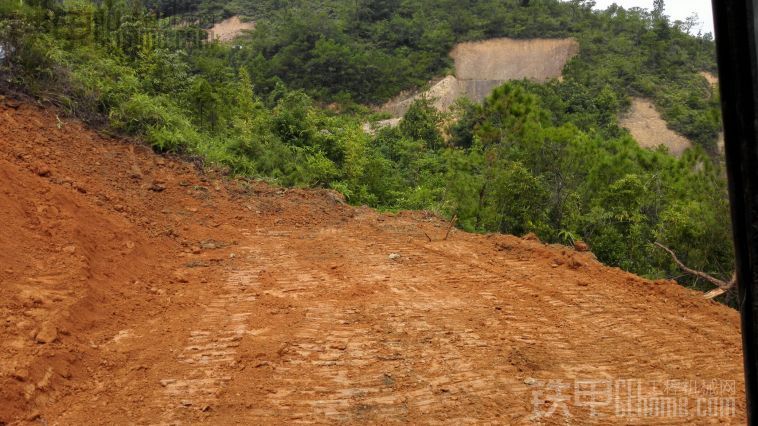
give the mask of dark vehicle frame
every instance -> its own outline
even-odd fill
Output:
[[[743,346],[748,425],[758,425],[758,333],[758,304],[756,297],[758,290],[758,43],[756,29],[758,25],[758,0],[712,0],[713,4],[722,106],[725,135],[725,149],[736,257],[736,269],[742,326]]]

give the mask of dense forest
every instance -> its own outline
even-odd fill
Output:
[[[1,0],[0,5],[0,88],[10,91],[23,91],[115,133],[140,137],[158,150],[193,155],[241,177],[264,179],[278,185],[328,187],[342,192],[350,202],[389,210],[427,209],[449,217],[457,214],[459,227],[475,232],[536,233],[543,241],[566,243],[582,238],[602,261],[650,277],[679,277],[676,265],[651,243],[658,241],[672,247],[689,266],[727,278],[733,269],[728,204],[723,169],[716,146],[720,123],[718,95],[698,72],[716,70],[712,37],[689,35],[693,22],[670,21],[660,0],[653,11],[615,7],[595,12],[591,1],[451,0],[191,1],[178,4],[169,1]],[[494,37],[533,38],[575,37],[581,45],[581,53],[566,66],[563,80],[539,84],[526,81],[507,82],[480,105],[462,101],[448,114],[433,109],[428,99],[415,102],[397,128],[384,128],[372,136],[362,129],[363,123],[382,117],[371,108],[405,90],[422,87],[432,78],[452,71],[448,52],[456,42]],[[629,107],[631,95],[651,98],[671,127],[696,143],[680,160],[663,150],[642,150],[616,120]],[[256,31],[229,45],[205,41],[203,26],[234,13],[257,21]],[[707,288],[682,276],[682,284]]]

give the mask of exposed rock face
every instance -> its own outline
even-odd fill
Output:
[[[574,39],[542,39],[520,40],[503,38],[476,42],[460,43],[450,53],[455,62],[456,76],[446,76],[425,92],[401,96],[385,105],[383,110],[397,117],[402,116],[414,101],[424,96],[433,99],[435,107],[443,111],[448,110],[458,98],[464,97],[476,102],[481,102],[498,86],[510,80],[526,79],[541,82],[560,77],[564,65],[579,52],[579,44]]]

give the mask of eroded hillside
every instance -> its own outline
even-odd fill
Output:
[[[622,117],[620,121],[620,125],[629,130],[632,135],[641,147],[654,149],[662,145],[666,147],[671,154],[680,157],[686,150],[692,146],[692,142],[670,129],[653,104],[648,100],[640,98],[634,98],[629,112]]]
[[[234,39],[245,31],[253,30],[255,27],[255,22],[244,22],[237,16],[233,16],[222,21],[216,23],[213,27],[208,30],[208,36],[209,40],[218,40],[222,42],[228,42]]]
[[[0,421],[8,423],[97,424],[256,423],[261,424],[347,422],[561,424],[658,423],[662,420],[689,424],[710,422],[745,423],[738,314],[670,281],[652,282],[598,263],[591,254],[506,235],[475,235],[453,230],[446,241],[447,222],[424,212],[391,214],[347,206],[331,192],[281,189],[199,172],[193,164],[158,156],[138,145],[101,136],[75,121],[58,120],[55,111],[10,101],[0,107],[0,217],[5,228],[0,237],[0,310],[3,318],[0,357]],[[567,398],[578,397],[576,379],[663,381],[668,380],[721,381],[737,405],[722,416],[700,417],[693,406],[675,418],[618,417],[614,405],[569,404],[570,420],[560,411],[548,417],[550,399],[534,404],[550,383],[564,383]]]
[[[423,97],[432,99],[436,108],[445,111],[459,98],[464,97],[476,102],[482,102],[497,87],[508,81],[525,79],[541,82],[560,77],[565,64],[579,52],[579,45],[574,39],[533,39],[519,40],[502,38],[475,42],[459,43],[450,53],[455,65],[455,76],[448,76],[436,83],[428,90],[419,94],[403,95],[385,105],[382,109],[397,117],[402,116],[416,99]]]

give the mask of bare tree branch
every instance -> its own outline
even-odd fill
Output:
[[[447,231],[443,240],[447,240],[452,229],[456,222],[458,218],[457,214],[454,214],[449,224]]]
[[[717,288],[705,293],[704,298],[707,299],[713,299],[717,297],[726,293],[727,293],[727,290],[719,288]]]
[[[673,251],[665,246],[657,242],[654,243],[654,244],[669,253],[680,269],[689,274],[707,281],[719,288],[706,294],[706,298],[712,299],[728,291],[736,285],[736,274],[733,274],[732,279],[728,282],[716,278],[703,272],[694,270],[688,267],[681,262]]]

